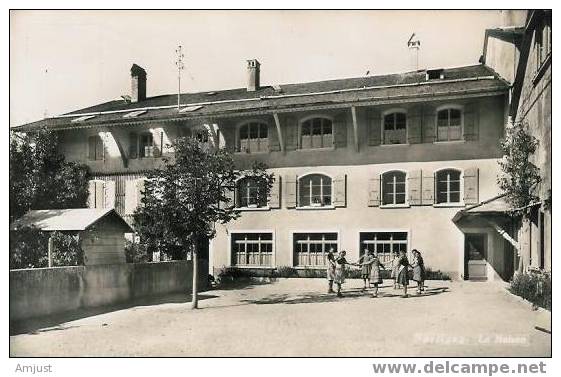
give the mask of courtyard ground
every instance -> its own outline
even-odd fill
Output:
[[[538,313],[504,290],[506,286],[493,283],[429,281],[427,293],[422,295],[404,298],[386,281],[378,298],[373,298],[361,291],[362,280],[348,280],[345,286],[345,296],[341,298],[326,294],[326,281],[322,279],[282,279],[275,283],[263,284],[257,283],[204,292],[201,296],[200,310],[189,310],[189,295],[178,295],[146,300],[118,307],[103,308],[35,320],[11,325],[10,356],[371,356],[551,356],[551,335],[535,329]]]

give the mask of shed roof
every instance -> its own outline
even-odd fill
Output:
[[[133,232],[133,230],[117,212],[113,208],[102,209],[80,208],[78,209],[64,209],[34,210],[30,211],[10,225],[10,230],[16,230],[23,227],[30,226],[34,226],[43,231],[83,231],[88,229],[95,224],[106,218],[111,217],[122,223],[124,232]]]
[[[503,194],[481,202],[475,205],[470,206],[460,211],[453,217],[453,221],[456,222],[467,215],[505,215],[513,208],[505,201],[505,195]]]
[[[177,112],[177,94],[155,96],[133,103],[122,100],[115,100],[88,107],[65,114],[15,127],[15,130],[28,131],[43,127],[54,129],[69,129],[100,125],[132,124],[157,120],[179,120],[193,118],[223,117],[248,113],[266,113],[276,111],[293,111],[315,105],[328,106],[336,106],[363,105],[383,100],[415,98],[434,98],[445,95],[457,95],[504,92],[510,87],[490,68],[481,64],[443,69],[444,79],[426,80],[426,70],[419,70],[410,72],[281,85],[264,86],[252,92],[244,88],[180,94],[181,107],[192,107],[191,111]],[[123,118],[126,113],[141,109],[148,110],[134,118]],[[71,122],[85,115],[96,115],[87,119]]]

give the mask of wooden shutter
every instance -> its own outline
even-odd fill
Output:
[[[89,180],[88,183],[88,195],[87,204],[88,208],[96,208],[95,206],[96,192],[96,181],[94,180]]]
[[[137,200],[137,185],[136,180],[127,180],[125,183],[125,215],[132,215],[136,209],[138,205]]]
[[[297,176],[287,177],[285,184],[286,202],[286,207],[289,208],[295,208],[297,205]]]
[[[371,109],[367,112],[368,134],[368,145],[372,146],[376,146],[381,144],[381,116],[379,111]]]
[[[132,133],[129,133],[129,159],[134,159],[138,158],[138,134],[134,132],[130,132]]]
[[[414,144],[422,142],[421,135],[421,110],[420,106],[415,106],[407,113],[407,140],[409,144]]]
[[[334,178],[333,182],[333,193],[334,197],[333,204],[336,207],[346,207],[346,175],[342,175]]]
[[[431,171],[426,171],[422,170],[422,182],[421,186],[422,190],[422,205],[433,205],[435,201],[434,198],[435,197],[434,193],[435,189],[434,178],[434,173]]]
[[[224,196],[228,199],[227,203],[223,203],[225,209],[226,208],[232,208],[236,207],[237,188],[237,184],[236,182],[236,186],[232,188],[226,188],[224,194]]]
[[[279,151],[281,150],[280,145],[280,143],[277,131],[276,126],[275,124],[270,124],[266,127],[268,127],[268,135],[269,151]]]
[[[88,138],[88,159],[91,160],[95,160],[96,158],[96,136],[91,136],[89,137]]]
[[[464,123],[463,134],[464,140],[469,141],[473,141],[478,139],[479,129],[479,113],[477,103],[472,103],[465,106],[464,115]]]
[[[371,207],[376,207],[380,206],[380,176],[377,172],[373,177],[369,179],[368,184],[368,206]]]
[[[104,184],[104,208],[115,208],[116,190],[116,185],[115,181],[105,181]]]
[[[422,143],[433,143],[436,139],[436,113],[433,108],[423,113],[422,119]]]
[[[281,182],[281,177],[277,175],[276,175],[270,191],[269,193],[268,200],[268,206],[271,208],[280,208],[281,204],[280,198]]]
[[[479,176],[478,168],[474,167],[473,168],[469,168],[465,170],[463,175],[464,185],[464,203],[467,205],[479,204],[478,192]]]
[[[292,116],[288,116],[286,119],[286,147],[285,145],[287,151],[292,151],[298,149],[298,137],[299,139],[298,130],[298,125],[296,119]]]
[[[163,148],[163,130],[160,128],[156,129],[155,128],[152,132],[153,139],[154,153],[154,157],[158,157],[162,156]]]
[[[409,205],[421,205],[422,201],[421,183],[422,177],[422,170],[415,170],[408,172],[408,176],[407,180],[408,184],[408,201]]]
[[[103,140],[100,136],[96,136],[94,139],[96,143],[96,159],[100,160],[104,160],[105,158],[105,149]]]
[[[140,178],[136,180],[136,200],[137,206],[141,206],[142,204],[142,198],[144,197],[144,193],[145,185],[146,178]]]
[[[333,123],[334,145],[337,148],[342,147],[346,147],[347,143],[347,113],[341,113],[336,116]]]

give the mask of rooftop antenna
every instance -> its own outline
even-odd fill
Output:
[[[45,68],[44,73],[45,74],[44,79],[44,84],[43,91],[45,95],[44,98],[44,103],[45,107],[43,113],[43,117],[45,120],[48,116],[48,99],[49,97],[47,93],[48,93],[48,68]]]
[[[416,70],[420,69],[419,68],[419,57],[420,41],[418,38],[414,39],[416,35],[414,32],[410,37],[407,43],[408,48],[411,50],[415,49],[416,57]]]
[[[178,45],[177,49],[175,50],[176,54],[176,59],[175,63],[177,67],[178,71],[178,89],[177,102],[177,106],[178,112],[180,108],[180,104],[181,82],[181,72],[184,68],[184,64],[183,59],[184,59],[184,55],[182,51],[182,46]]]

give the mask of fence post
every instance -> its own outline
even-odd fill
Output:
[[[49,268],[52,267],[52,258],[53,244],[53,240],[52,235],[50,235],[48,241],[48,266]]]

